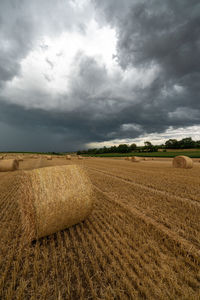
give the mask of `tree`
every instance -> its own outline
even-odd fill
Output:
[[[175,139],[170,139],[165,142],[165,147],[168,149],[177,149],[179,146],[178,141]]]
[[[118,147],[118,152],[121,153],[128,153],[129,151],[129,146],[126,144],[120,144]]]
[[[134,143],[132,144],[131,144],[129,148],[130,152],[132,152],[136,151],[137,147],[138,146]]]

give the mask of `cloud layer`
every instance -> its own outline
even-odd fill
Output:
[[[60,151],[81,149],[92,143],[111,142],[117,140],[130,141],[136,138],[158,133],[159,136],[167,130],[195,126],[196,131],[200,123],[200,34],[200,1],[168,0],[163,2],[156,0],[132,0],[122,1],[116,0],[48,1],[22,1],[2,0],[0,4],[0,131],[1,142],[0,150],[23,150]]]

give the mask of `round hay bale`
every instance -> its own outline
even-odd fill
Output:
[[[136,156],[134,156],[131,158],[132,162],[140,162],[141,160],[141,158]]]
[[[25,237],[28,241],[52,234],[60,230],[67,228],[84,220],[90,213],[93,207],[94,196],[91,182],[82,168],[76,165],[67,165],[63,166],[57,166],[31,170],[32,171],[24,171],[18,175],[19,187],[17,193],[17,197],[19,204],[21,216],[22,227]]]
[[[129,161],[133,159],[130,157],[125,157],[125,160]]]
[[[178,168],[183,168],[188,169],[193,168],[193,161],[190,157],[184,156],[178,156],[174,157],[172,162],[173,166],[173,167]]]
[[[23,157],[20,157],[20,156],[16,159],[20,162],[21,161],[23,161]]]
[[[19,166],[19,164],[18,160],[14,159],[9,159],[5,160],[1,160],[0,163],[0,172],[5,172],[18,170]]]
[[[83,159],[83,157],[79,155],[78,154],[78,159],[81,160]]]
[[[47,160],[52,160],[52,156],[48,155],[50,156],[46,156]]]
[[[0,156],[0,160],[3,160],[3,156]]]
[[[67,155],[66,158],[66,160],[71,160],[71,155]]]

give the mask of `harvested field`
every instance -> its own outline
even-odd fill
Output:
[[[19,170],[14,172],[0,173],[0,275],[0,299],[46,299],[50,300],[79,299],[200,299],[200,224],[199,220],[200,210],[200,164],[194,164],[193,169],[177,169],[172,167],[172,161],[142,161],[138,164],[119,159],[109,159],[99,158],[71,161],[64,158],[53,158],[50,162],[44,158],[32,159],[26,158],[19,165]],[[15,197],[17,187],[15,176],[24,170],[57,165],[66,165],[75,163],[84,166],[91,180],[95,190],[97,199],[92,214],[83,222],[70,228],[40,239],[27,245],[23,244],[23,236],[21,232],[18,208]]]

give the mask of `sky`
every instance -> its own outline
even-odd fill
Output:
[[[157,144],[163,143],[170,138],[179,139],[190,136],[196,141],[200,138],[200,0],[100,0],[33,0],[0,0],[0,151],[73,151],[95,147],[109,146],[124,143],[136,143],[141,146],[147,140]]]

